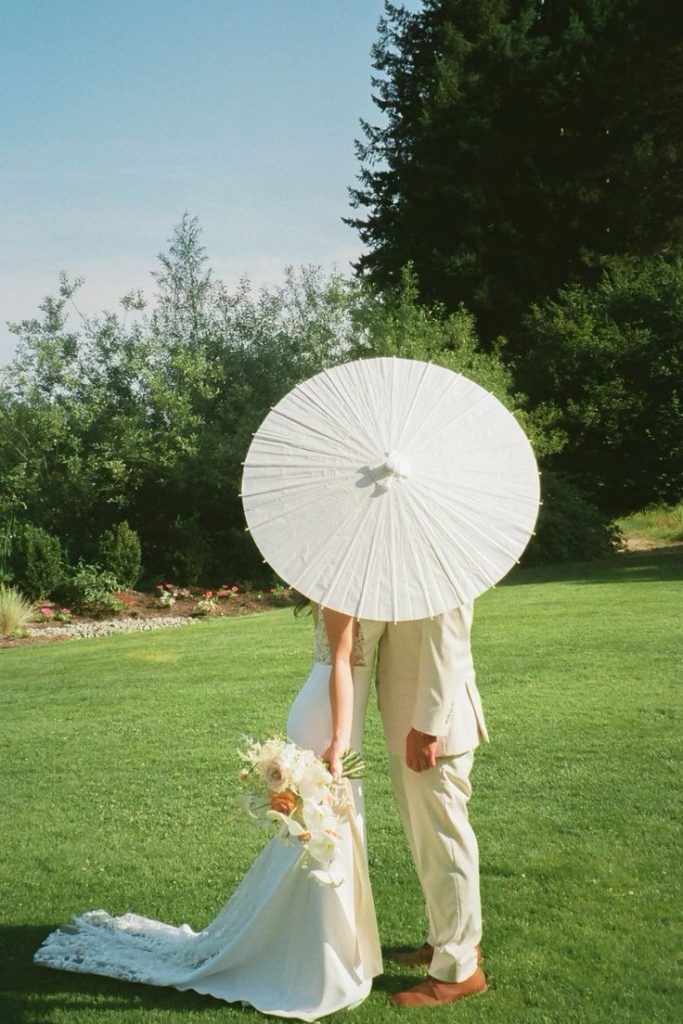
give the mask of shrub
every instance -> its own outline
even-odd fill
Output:
[[[126,520],[104,531],[99,540],[98,547],[99,561],[103,568],[114,575],[122,587],[133,588],[140,577],[141,567],[141,547],[138,534],[129,525]]]
[[[192,584],[196,584],[204,577],[210,575],[210,563],[213,556],[213,547],[210,533],[203,526],[198,516],[175,516],[169,537],[167,553],[167,568],[170,578],[181,578]]]
[[[9,516],[0,523],[0,583],[11,583],[13,576],[10,566],[10,559],[13,543],[17,528],[16,518],[13,516]]]
[[[553,472],[544,472],[542,479],[542,502],[535,533],[522,559],[525,565],[573,561],[586,561],[604,558],[614,553],[621,544],[621,532],[585,496],[577,484],[569,478]]]
[[[15,588],[0,584],[0,635],[11,635],[18,632],[23,632],[33,618],[34,612],[31,602]]]
[[[119,582],[115,576],[96,563],[90,564],[80,559],[64,587],[60,589],[60,597],[64,597],[75,611],[93,613],[121,611],[122,604],[116,593],[120,588]]]
[[[18,530],[13,541],[9,564],[15,585],[30,599],[37,600],[51,596],[62,580],[64,575],[63,551],[59,539],[51,535],[41,528],[30,524],[23,524]]]

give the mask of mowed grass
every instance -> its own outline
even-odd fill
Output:
[[[675,964],[680,942],[679,696],[683,560],[682,556],[626,555],[596,566],[521,571],[476,602],[475,658],[492,741],[476,755],[471,815],[480,841],[487,995],[446,1008],[403,1011],[387,1007],[387,996],[417,978],[390,965],[363,1006],[330,1019],[363,1022],[399,1020],[541,1024],[679,1021],[682,1011]],[[103,907],[116,915],[129,910],[200,929],[216,914],[262,842],[233,811],[241,734],[261,736],[283,728],[288,706],[310,668],[311,623],[284,610],[241,619],[210,621],[186,628],[0,651],[0,738],[2,755],[0,1017],[3,1024],[112,1024],[257,1021],[256,1011],[188,993],[33,967],[31,956],[48,931],[83,910]],[[422,901],[389,789],[380,725],[374,707],[370,708],[366,750],[371,869],[382,938],[386,944],[410,946],[425,939]],[[291,956],[297,937],[282,931],[283,955]]]

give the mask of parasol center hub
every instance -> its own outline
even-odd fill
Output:
[[[387,480],[392,480],[406,478],[411,474],[411,465],[406,456],[395,450],[390,450],[386,455],[385,460],[380,470],[381,475]]]

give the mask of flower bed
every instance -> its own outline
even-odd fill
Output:
[[[76,637],[97,636],[117,632],[182,625],[207,617],[239,616],[291,605],[290,591],[286,588],[277,587],[261,590],[241,590],[237,585],[223,586],[210,590],[200,587],[183,588],[171,583],[159,585],[151,594],[128,589],[116,593],[121,616],[112,617],[111,612],[97,615],[78,614],[50,602],[42,602],[36,606],[36,621],[30,626],[27,636],[0,636],[0,647],[10,647]]]

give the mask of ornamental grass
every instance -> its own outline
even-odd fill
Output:
[[[32,603],[16,588],[0,584],[0,635],[4,636],[11,635],[25,631],[34,617],[34,611]]]

